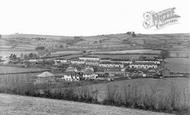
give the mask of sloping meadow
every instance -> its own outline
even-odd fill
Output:
[[[136,108],[155,111],[162,111],[171,113],[175,112],[182,113],[189,113],[190,107],[190,93],[189,78],[172,78],[168,79],[141,79],[127,80],[111,82],[110,83],[98,84],[84,86],[78,87],[58,88],[45,91],[46,96],[44,97],[53,98],[64,99],[78,101],[93,103],[106,104],[110,105],[123,106],[132,108]]]

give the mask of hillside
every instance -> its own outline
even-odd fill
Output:
[[[120,107],[106,106],[93,104],[89,104],[76,102],[66,101],[59,100],[47,99],[32,97],[28,97],[12,95],[4,94],[0,94],[0,114],[3,115],[168,115],[170,114],[162,113],[158,113],[154,112],[146,111],[131,109],[124,108]]]
[[[140,49],[163,49],[174,50],[189,49],[190,47],[190,34],[181,34],[137,34],[134,36],[128,33],[121,33],[119,34],[98,35],[96,36],[58,36],[44,35],[22,34],[2,35],[0,41],[0,50],[9,51],[34,51],[36,47],[41,46],[43,46],[53,51],[77,50],[103,50],[108,51],[112,50]]]

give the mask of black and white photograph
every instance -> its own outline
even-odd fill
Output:
[[[189,16],[190,7],[187,0],[102,0],[0,0],[0,115],[190,115],[190,14]]]

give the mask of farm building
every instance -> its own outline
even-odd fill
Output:
[[[38,84],[49,83],[55,82],[55,75],[51,73],[46,71],[47,72],[40,73],[42,74],[37,75],[37,79],[35,80],[34,84]]]

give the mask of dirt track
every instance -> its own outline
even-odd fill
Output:
[[[107,106],[92,104],[80,103],[78,102],[64,101],[49,99],[40,98],[32,97],[28,97],[12,95],[4,94],[0,94],[0,115],[167,115],[169,114],[144,111],[140,110],[130,109],[119,107]]]

